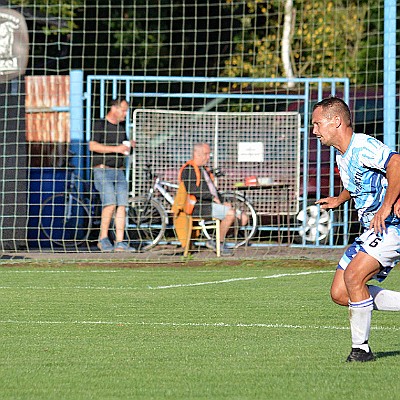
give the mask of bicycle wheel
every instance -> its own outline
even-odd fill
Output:
[[[232,192],[221,193],[223,201],[231,204],[233,209],[243,212],[248,216],[248,223],[242,227],[240,219],[236,218],[226,235],[225,242],[226,243],[234,248],[247,244],[251,238],[253,238],[257,229],[257,214],[253,206],[246,198],[239,194]],[[207,229],[207,220],[203,224],[203,232],[208,239],[214,238],[215,233]]]
[[[126,232],[130,240],[136,242],[139,250],[148,250],[157,245],[164,236],[168,220],[167,214],[162,205],[155,200],[150,200],[144,196],[139,196],[129,200],[128,219],[126,228]]]
[[[91,228],[91,215],[86,205],[79,199],[73,195],[68,193],[61,193],[50,197],[45,200],[41,207],[39,216],[40,224],[40,228],[43,233],[52,243],[60,246],[69,247],[80,246],[87,238]]]

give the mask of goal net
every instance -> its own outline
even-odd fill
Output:
[[[104,118],[111,98],[129,97],[131,109],[143,109],[134,116],[138,127],[147,128],[149,115],[146,110],[159,109],[178,112],[176,116],[160,115],[152,123],[165,125],[156,140],[147,142],[143,132],[137,131],[139,154],[154,161],[157,170],[165,163],[165,172],[172,175],[181,162],[190,157],[190,147],[199,139],[209,141],[215,154],[212,165],[225,169],[225,176],[218,180],[219,187],[225,191],[252,175],[286,182],[290,185],[289,202],[271,193],[272,200],[253,189],[245,194],[254,201],[259,214],[282,214],[275,204],[287,204],[291,214],[296,212],[302,189],[309,189],[306,174],[299,178],[298,161],[290,158],[299,142],[280,140],[291,128],[273,126],[280,112],[299,112],[302,119],[301,146],[307,134],[304,122],[310,120],[310,108],[306,111],[299,95],[307,96],[308,105],[332,93],[344,98],[344,85],[322,83],[319,79],[349,79],[349,100],[355,130],[384,140],[385,113],[395,117],[391,137],[391,146],[399,151],[399,63],[396,59],[396,2],[392,0],[343,0],[339,1],[317,0],[254,1],[223,0],[175,1],[157,0],[125,2],[75,0],[68,2],[41,0],[0,0],[0,26],[2,38],[0,57],[0,125],[2,133],[0,160],[0,251],[47,250],[38,226],[40,207],[46,198],[65,189],[71,162],[68,152],[72,145],[79,150],[72,163],[86,164],[77,158],[86,154],[87,138],[70,135],[77,123],[69,85],[71,71],[82,71],[85,85],[89,76],[108,76],[111,83],[93,89],[98,97],[92,102],[85,125],[97,118]],[[319,188],[331,188],[334,179],[335,196],[340,189],[331,155],[326,158],[314,142],[309,151],[309,159],[300,164],[300,175],[304,165],[315,183],[317,197],[332,194]],[[259,142],[264,146],[264,162],[241,161],[248,143],[252,152]],[[129,89],[112,83],[121,78],[138,77],[173,77],[182,79],[135,81]],[[142,190],[142,161],[138,155],[132,169],[135,194]],[[355,238],[358,232],[357,214],[352,208],[348,219],[341,220]],[[342,229],[331,235],[329,245],[348,243],[347,231]],[[201,131],[197,131],[190,114],[179,116],[179,112],[200,112]],[[315,79],[307,94],[295,78]],[[17,57],[16,53],[27,38],[27,57]],[[9,70],[21,59],[24,64],[19,75]],[[387,81],[395,90],[387,106]],[[19,13],[25,21],[5,14],[11,10]],[[87,107],[86,92],[77,93]],[[188,139],[181,131],[182,126],[192,134]],[[301,243],[320,246],[317,239]],[[217,124],[210,112],[220,114]],[[328,163],[320,171],[318,162]],[[310,219],[320,216],[314,209]],[[169,152],[163,150],[161,142],[169,147]],[[266,77],[277,81],[265,81]]]

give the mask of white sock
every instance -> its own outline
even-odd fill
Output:
[[[368,342],[370,329],[373,306],[373,299],[371,296],[367,299],[359,302],[349,302],[349,315],[351,332],[352,340],[352,348],[360,348],[368,352],[369,348]]]
[[[384,289],[377,286],[372,285],[368,285],[369,292],[372,297],[374,301],[374,309],[381,311],[400,311],[400,292],[389,290]]]

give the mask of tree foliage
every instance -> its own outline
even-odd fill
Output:
[[[372,7],[367,1],[299,0],[294,0],[292,9],[294,23],[292,28],[291,43],[291,55],[292,67],[296,77],[348,77],[353,82],[366,82],[369,78],[365,73],[366,61],[366,51],[369,47],[370,43],[376,39],[377,24],[371,23],[381,2]],[[255,0],[248,0],[246,4],[245,18],[241,18],[242,30],[235,35],[235,52],[225,63],[224,74],[228,76],[277,77],[284,76],[281,57],[281,50],[282,30],[284,14],[284,1],[280,0],[263,1]],[[230,6],[235,6],[238,14],[242,14],[241,7],[244,2],[232,0],[226,0]],[[374,46],[375,62],[381,57],[382,47],[378,45]],[[376,81],[376,76],[368,76]]]
[[[188,2],[181,0],[142,0],[114,2],[107,0],[70,0],[66,2],[54,0],[10,0],[10,4],[17,5],[31,15],[32,49],[35,56],[35,62],[40,64],[43,53],[59,67],[59,60],[75,55],[65,67],[65,71],[71,68],[93,69],[98,73],[117,73],[181,75],[184,70],[186,74],[207,76],[252,77],[281,77],[286,75],[282,61],[283,22],[285,15],[285,0],[226,0],[222,2],[199,0]],[[293,0],[290,52],[291,68],[296,77],[348,77],[354,83],[382,82],[383,64],[383,0]],[[79,58],[79,53],[85,58]]]
[[[39,16],[40,19],[47,19],[50,23],[46,24],[42,24],[42,28],[45,33],[49,35],[54,34],[66,34],[70,33],[77,27],[74,23],[75,10],[80,6],[84,4],[86,0],[69,0],[69,2],[64,2],[57,0],[35,0],[33,8],[31,0],[10,0],[10,4],[20,6],[22,9],[27,8],[31,11],[28,12],[34,17]]]

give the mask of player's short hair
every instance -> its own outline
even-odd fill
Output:
[[[347,104],[341,99],[335,96],[331,96],[322,100],[314,105],[313,111],[318,108],[321,107],[326,114],[328,118],[332,118],[336,115],[339,115],[347,126],[352,127],[352,119],[350,110]]]

